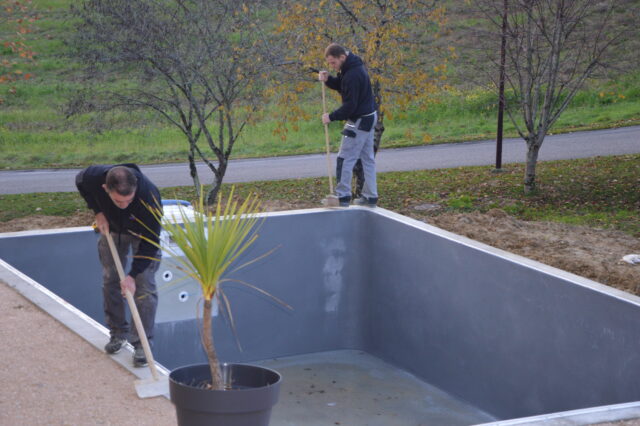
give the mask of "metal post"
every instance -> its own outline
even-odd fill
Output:
[[[504,90],[505,82],[505,71],[506,49],[507,14],[508,6],[508,0],[504,0],[504,5],[502,21],[501,48],[500,68],[499,85],[499,97],[498,114],[497,133],[496,156],[496,162],[495,171],[501,171],[502,165],[502,151],[503,129],[503,122],[505,102]]]

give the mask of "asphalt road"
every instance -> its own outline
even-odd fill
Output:
[[[495,140],[381,150],[377,156],[377,172],[420,170],[468,166],[495,165]],[[601,156],[640,153],[640,126],[572,133],[547,136],[539,153],[539,161],[560,160]],[[231,160],[224,181],[228,183],[302,178],[326,176],[327,164],[323,154]],[[8,194],[38,192],[68,192],[75,191],[74,177],[80,169],[40,169],[34,170],[0,171],[0,194]],[[192,185],[186,162],[182,163],[140,166],[144,173],[159,187]],[[503,164],[525,162],[526,143],[521,139],[505,139],[503,143]],[[204,164],[198,166],[202,183],[210,183],[214,176]],[[335,154],[332,154],[332,168],[335,163]]]

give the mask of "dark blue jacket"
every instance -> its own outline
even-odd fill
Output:
[[[125,209],[121,209],[115,205],[102,186],[105,182],[107,172],[115,165],[98,165],[90,166],[79,173],[76,177],[76,186],[88,205],[96,214],[102,212],[108,220],[110,231],[117,233],[129,233],[140,234],[158,243],[161,225],[143,203],[157,207],[161,206],[161,197],[158,189],[147,177],[143,175],[136,164],[121,164],[132,169],[137,178],[137,187],[133,202]],[[158,249],[148,242],[141,239],[137,253],[134,253],[134,258],[129,275],[134,277],[145,270],[152,261],[147,257],[156,258]],[[136,218],[143,222],[148,229],[137,221]]]
[[[336,90],[341,94],[343,105],[328,115],[331,121],[339,121],[348,119],[354,121],[360,117],[372,113],[376,109],[369,76],[361,58],[350,52],[336,77],[329,76],[325,84],[330,88]]]

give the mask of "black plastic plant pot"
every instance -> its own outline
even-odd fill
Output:
[[[176,408],[178,426],[198,426],[202,425],[215,426],[268,426],[272,408],[278,401],[281,379],[281,375],[273,370],[257,366],[242,364],[225,364],[221,366],[223,380],[229,390],[212,390],[206,389],[201,386],[203,382],[210,383],[211,379],[209,364],[199,364],[181,367],[172,371],[169,377],[171,400]]]

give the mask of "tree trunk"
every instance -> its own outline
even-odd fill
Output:
[[[218,358],[213,344],[212,327],[212,300],[205,299],[203,313],[203,334],[202,338],[204,347],[206,352],[211,373],[212,383],[212,389],[217,390],[225,390],[222,381]]]
[[[190,147],[188,156],[190,175],[192,178],[195,190],[196,195],[199,199],[200,196],[201,186],[196,166],[195,159],[195,153],[194,144],[190,142]]]
[[[532,136],[527,142],[527,147],[528,147],[526,159],[525,175],[524,182],[524,190],[525,194],[529,194],[536,190],[536,168],[539,150],[541,145],[539,144],[536,136]]]
[[[207,205],[211,206],[215,204],[217,199],[218,194],[220,190],[222,182],[222,179],[217,176],[215,178],[215,182],[213,183],[211,188],[207,194],[206,199],[206,201]]]
[[[384,124],[384,114],[382,110],[382,91],[380,81],[376,79],[373,86],[373,90],[374,100],[376,105],[377,111],[377,122],[375,127],[374,138],[374,154],[377,153],[379,147],[381,142],[382,135],[385,129]]]
[[[378,120],[375,127],[374,134],[374,154],[377,153],[379,147],[381,142],[382,136],[384,132],[385,128],[383,123],[384,119],[383,117],[383,113],[379,111],[378,114]]]

